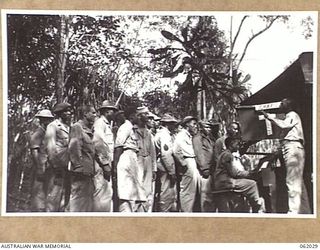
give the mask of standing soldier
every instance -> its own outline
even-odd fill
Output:
[[[114,164],[117,166],[118,190],[118,195],[120,200],[119,209],[120,212],[147,212],[149,208],[148,199],[152,192],[152,170],[156,170],[155,151],[154,145],[152,141],[150,132],[146,128],[147,117],[149,110],[145,107],[136,109],[136,115],[131,117],[131,121],[127,120],[119,127],[115,144]]]
[[[161,118],[151,112],[148,112],[150,113],[146,116],[148,117],[146,125],[147,128],[151,134],[151,137],[154,144],[155,146],[155,136],[159,128],[159,121]],[[154,205],[154,200],[156,188],[155,183],[156,185],[156,177],[155,177],[153,178],[152,179],[152,193],[153,194],[149,195],[149,201],[148,201],[150,206],[149,207],[148,212],[152,212]]]
[[[211,192],[213,191],[213,179],[212,174],[215,168],[216,163],[215,160],[214,148],[215,144],[215,139],[213,136],[213,130],[214,124],[208,121],[200,121],[199,126],[200,124],[200,130],[193,138],[193,146],[196,157],[196,161],[201,177],[201,194],[200,198],[201,204],[201,211],[206,212],[215,212],[215,205],[212,196]]]
[[[56,114],[57,118],[47,126],[46,135],[47,145],[47,149],[48,157],[50,165],[48,171],[48,178],[47,201],[46,212],[56,212],[65,210],[69,200],[70,190],[69,182],[67,172],[68,165],[69,159],[68,153],[69,133],[69,128],[71,121],[72,114],[71,113],[71,105],[68,103],[58,103],[55,107],[53,112]]]
[[[157,132],[157,129],[159,129],[159,122],[161,118],[151,112],[149,112],[148,116],[148,120],[146,125],[149,130],[154,137]]]
[[[42,110],[34,116],[40,120],[40,125],[32,135],[30,142],[30,147],[33,160],[34,164],[35,176],[32,189],[31,204],[31,212],[46,212],[46,189],[45,176],[45,172],[47,168],[47,164],[48,158],[45,145],[45,133],[47,126],[51,121],[53,119],[53,115],[51,114],[50,110]]]
[[[139,149],[137,140],[135,120],[135,114],[131,114],[131,117],[126,120],[118,129],[115,143],[114,156],[114,165],[116,166],[117,176],[117,185],[119,201],[119,212],[144,212],[142,204],[146,199],[143,187],[139,177],[142,176],[142,171],[138,164],[137,153]]]
[[[96,116],[96,112],[95,107],[88,105],[82,107],[81,111],[82,119],[77,122],[71,127],[70,134],[70,139],[68,151],[70,155],[71,167],[70,171],[71,179],[70,211],[71,212],[91,212],[93,209],[93,191],[94,193],[93,179],[95,159],[95,148],[93,140],[93,133],[92,129]]]
[[[106,100],[107,101],[103,101],[102,105],[99,109],[101,116],[95,121],[94,126],[94,136],[93,140],[95,144],[97,159],[95,166],[94,187],[95,187],[93,199],[93,211],[98,212],[112,212],[112,197],[113,193],[112,186],[112,166],[114,150],[114,138],[110,122],[114,120],[114,112],[118,110],[113,104]]]
[[[196,164],[195,155],[192,142],[192,138],[197,132],[197,119],[191,116],[187,116],[182,120],[181,124],[183,128],[177,134],[174,142],[173,151],[174,155],[176,158],[180,168],[178,172],[181,176],[180,187],[180,198],[181,208],[182,212],[193,212],[193,208],[195,204],[196,200],[197,193],[200,189],[200,184],[201,178]]]
[[[173,134],[177,121],[174,117],[168,114],[164,114],[161,120],[162,126],[155,136],[155,143],[158,157],[157,162],[157,172],[160,190],[156,205],[157,211],[162,212],[173,212],[177,211],[177,199],[176,180],[176,176],[175,163],[173,153]]]
[[[293,100],[285,98],[281,102],[280,109],[285,115],[285,119],[283,120],[271,117],[268,113],[261,111],[265,117],[282,130],[281,137],[281,146],[284,164],[286,171],[286,185],[288,189],[288,213],[293,214],[306,213],[310,213],[310,209],[305,186],[303,178],[303,174],[305,161],[304,138],[302,123],[299,114],[293,110]]]
[[[152,133],[147,129],[148,116],[150,113],[147,107],[139,107],[136,112],[137,116],[137,132],[139,149],[138,156],[138,164],[143,168],[143,173],[142,182],[146,193],[147,201],[145,205],[146,211],[151,212],[153,203],[154,193],[154,187],[153,183],[156,178],[156,172],[157,168],[156,163],[156,155],[155,146]]]

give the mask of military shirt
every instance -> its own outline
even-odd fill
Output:
[[[213,140],[208,136],[200,132],[201,133],[199,133],[193,137],[193,146],[196,157],[196,160],[198,168],[202,171],[209,170],[214,170],[215,166],[215,157],[214,148],[215,144]]]
[[[135,131],[137,128],[133,126],[133,125],[130,121],[126,120],[119,128],[117,132],[117,134],[115,142],[115,148],[119,147],[123,147],[125,149],[131,149],[135,151],[137,151],[139,150],[138,143],[138,139]]]
[[[87,127],[82,120],[77,121],[71,128],[70,135],[70,141],[68,150],[69,152],[71,164],[71,171],[76,172],[87,174],[93,174],[94,169],[95,153],[95,149],[94,144],[92,139],[93,135],[92,129]]]
[[[173,153],[173,137],[171,133],[166,127],[163,127],[156,133],[155,138],[155,144],[158,154],[157,164],[158,170],[163,171],[161,172],[166,172],[171,175],[175,175],[175,165]]]
[[[193,147],[192,138],[191,134],[185,129],[181,129],[176,136],[173,146],[173,151],[174,155],[182,166],[186,166],[186,158],[195,158],[195,155]]]
[[[217,163],[219,157],[222,152],[226,150],[225,141],[225,140],[227,136],[221,136],[223,137],[218,138],[215,143],[215,149],[214,147],[215,154],[215,158]]]
[[[296,112],[292,111],[291,111],[286,114],[286,115],[284,120],[283,120],[276,118],[270,118],[268,119],[274,121],[275,124],[283,130],[282,135],[282,139],[289,140],[297,141],[301,140],[304,141],[304,135],[301,120],[299,116]]]
[[[151,159],[152,166],[152,171],[156,171],[157,170],[156,161],[156,154],[155,147],[151,132],[146,128],[138,128],[135,124],[134,128],[133,128],[137,136],[138,141],[138,151],[137,153],[138,157],[150,157]]]
[[[45,164],[47,161],[48,156],[46,151],[45,138],[45,129],[41,126],[36,129],[36,131],[31,135],[30,144],[30,149],[33,150],[38,150],[39,158],[39,162],[43,168],[44,170]]]
[[[234,165],[234,156],[231,151],[227,149],[220,154],[215,172],[214,173],[215,186],[217,189],[232,188],[234,187],[235,179],[247,178],[249,175],[249,171],[243,170],[245,169]]]
[[[61,167],[66,168],[69,160],[68,155],[69,131],[69,126],[68,126],[64,124],[58,119],[56,119],[47,126],[46,135],[46,141],[47,151],[50,162],[54,163],[53,164],[53,167]]]
[[[94,124],[94,135],[93,139],[95,146],[97,156],[100,164],[104,165],[109,164],[113,161],[114,143],[114,138],[110,123],[109,122],[104,116],[102,116],[96,120]]]

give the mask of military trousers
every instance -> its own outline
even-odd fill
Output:
[[[284,163],[286,170],[286,184],[288,191],[288,205],[289,209],[288,213],[298,214],[300,212],[302,193],[304,187],[303,178],[303,174],[305,159],[305,154],[303,146],[300,142],[296,141],[286,141],[282,143],[282,152]]]
[[[31,211],[34,212],[45,212],[46,210],[46,183],[45,178],[44,176],[41,180],[37,175],[32,186],[31,203]]]
[[[234,192],[240,193],[244,195],[248,200],[254,212],[258,212],[258,208],[259,210],[263,204],[262,198],[259,197],[259,193],[258,188],[256,181],[249,179],[234,179]]]
[[[150,155],[148,156],[141,156],[138,154],[137,160],[138,162],[138,166],[143,169],[142,170],[142,177],[141,182],[143,186],[147,200],[148,208],[147,207],[148,212],[151,212],[152,210],[154,199],[154,191],[155,187],[154,186],[154,181],[151,179],[153,178],[152,159]]]
[[[213,188],[213,179],[211,175],[206,179],[202,177],[201,178],[201,195],[200,193],[201,211],[204,212],[215,212],[216,210],[216,206],[214,198],[214,195],[212,194]]]
[[[161,173],[157,173],[160,175],[160,179],[159,179],[161,187],[157,206],[159,212],[172,212],[177,211],[177,189],[176,184],[172,185],[169,177],[168,173],[164,172],[159,172]]]
[[[180,187],[180,201],[181,211],[184,212],[193,212],[193,208],[196,201],[197,194],[201,189],[201,177],[197,168],[196,162],[194,158],[186,158],[186,172],[181,176]]]
[[[93,210],[93,194],[94,188],[93,183],[92,176],[87,176],[83,175],[80,173],[71,173],[71,185],[70,202],[69,206],[70,208],[70,212],[92,212]]]
[[[66,168],[60,168],[62,167],[56,168],[55,168],[51,166],[46,170],[47,180],[47,187],[46,208],[46,212],[62,212],[68,210],[68,205],[70,194],[70,178]]]
[[[120,199],[119,206],[119,212],[126,212],[124,213],[133,212],[148,212],[148,210],[149,204],[145,201],[138,201],[126,200]]]
[[[99,167],[96,166],[95,174],[93,178],[94,191],[93,192],[93,211],[96,212],[112,212],[113,210],[113,203],[112,198],[113,194],[112,183],[112,179],[110,176],[110,181],[106,180],[103,175],[103,170]]]

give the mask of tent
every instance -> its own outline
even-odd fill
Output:
[[[296,105],[295,109],[301,118],[304,131],[305,141],[305,147],[306,157],[304,178],[311,203],[313,195],[312,173],[313,169],[312,164],[312,151],[313,147],[312,142],[313,137],[312,133],[313,121],[313,93],[313,52],[304,52],[286,69],[276,78],[259,91],[242,102],[238,108],[239,119],[242,129],[242,135],[247,140],[258,140],[272,138],[277,138],[279,132],[275,126],[271,126],[271,133],[266,127],[265,121],[262,120],[257,111],[257,105],[278,102],[285,98],[289,98],[293,99]],[[277,110],[273,105],[267,112],[273,111],[275,114]]]

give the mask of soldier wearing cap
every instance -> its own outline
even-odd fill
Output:
[[[100,117],[95,121],[94,126],[94,135],[93,140],[95,145],[96,153],[98,157],[98,160],[95,164],[95,175],[93,179],[95,188],[94,193],[93,200],[94,202],[93,211],[98,212],[112,212],[112,197],[113,193],[112,186],[112,166],[114,150],[114,138],[112,130],[111,123],[114,119],[115,112],[119,109],[106,99],[102,104],[99,109],[100,113]]]
[[[180,204],[182,212],[193,212],[193,208],[196,202],[197,190],[200,190],[200,182],[201,178],[198,170],[195,158],[196,157],[193,146],[192,141],[192,137],[197,134],[198,129],[197,124],[197,118],[191,116],[187,116],[182,120],[181,124],[183,128],[180,130],[176,136],[173,147],[173,153],[176,158],[180,168],[178,172],[181,176],[180,187]]]
[[[213,198],[211,193],[213,189],[213,185],[212,174],[215,168],[216,163],[215,160],[214,148],[216,139],[213,133],[214,127],[219,125],[218,123],[214,124],[212,121],[203,120],[199,122],[200,127],[199,131],[193,138],[193,146],[196,157],[197,166],[201,176],[201,194],[200,198],[201,206],[201,211],[206,212],[215,212],[215,206]]]
[[[35,116],[40,121],[40,125],[32,135],[30,141],[30,145],[31,153],[34,164],[35,176],[32,189],[31,200],[31,212],[45,212],[46,208],[46,191],[45,174],[47,167],[48,156],[46,151],[45,142],[45,132],[48,124],[52,121],[53,117],[50,111],[45,109],[38,112]]]
[[[67,207],[69,199],[70,193],[70,184],[68,178],[67,171],[69,159],[68,153],[69,133],[69,128],[71,121],[72,116],[71,109],[71,105],[68,103],[60,103],[55,106],[53,111],[57,118],[47,126],[46,134],[47,150],[50,166],[48,170],[48,180],[47,199],[46,212],[53,212],[64,211]]]
[[[94,193],[93,177],[95,169],[94,165],[96,160],[95,147],[93,140],[93,133],[92,129],[96,118],[96,112],[95,107],[88,105],[82,107],[81,112],[82,119],[81,119],[72,126],[70,132],[70,140],[68,150],[70,156],[71,166],[70,170],[71,180],[70,210],[70,212],[89,212],[93,211],[93,191]]]
[[[154,145],[152,141],[150,132],[146,128],[147,116],[149,112],[146,107],[137,108],[135,116],[131,116],[131,121],[127,120],[120,126],[116,136],[114,161],[117,167],[118,191],[118,195],[120,200],[119,209],[120,212],[147,212],[149,208],[148,200],[149,200],[152,193],[152,170],[156,171],[155,150]]]
[[[155,114],[151,112],[149,112],[148,117],[147,127],[150,131],[153,136],[155,136],[156,133],[158,128],[159,128],[159,121],[162,119]]]
[[[176,174],[175,163],[173,153],[173,133],[176,127],[177,121],[174,117],[169,114],[164,114],[160,121],[162,125],[160,129],[155,136],[155,142],[157,154],[157,181],[159,181],[156,186],[159,186],[158,199],[156,199],[156,207],[158,212],[172,212],[177,211],[177,199],[176,178]]]
[[[147,114],[148,120],[146,124],[147,129],[150,131],[152,138],[153,143],[155,143],[155,136],[159,128],[159,120],[162,119],[155,114],[149,111],[148,116]],[[147,212],[152,212],[153,207],[154,205],[155,187],[156,178],[153,178],[152,187],[152,194],[150,195],[149,204],[150,202],[149,211]]]
[[[152,211],[153,202],[154,198],[154,180],[155,182],[157,168],[156,163],[156,154],[153,136],[151,132],[147,129],[148,117],[150,113],[147,107],[138,107],[136,112],[137,118],[137,128],[136,133],[137,131],[139,149],[138,156],[138,161],[139,165],[143,168],[143,175],[142,182],[146,193],[147,201],[145,206],[148,212]]]

